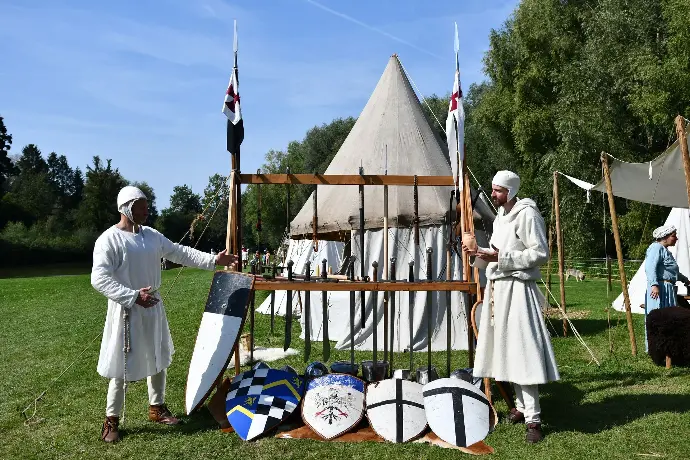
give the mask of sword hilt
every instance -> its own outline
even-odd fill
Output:
[[[432,273],[433,266],[432,261],[433,248],[432,247],[428,247],[426,251],[427,255],[426,265],[427,277],[427,281],[431,281],[433,280]]]

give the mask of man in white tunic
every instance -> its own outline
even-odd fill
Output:
[[[513,423],[526,422],[526,441],[532,443],[543,440],[541,424],[538,385],[560,379],[550,339],[541,310],[544,299],[535,282],[541,278],[539,267],[548,261],[548,248],[544,221],[534,201],[530,199],[518,199],[517,194],[521,181],[515,173],[508,171],[498,171],[492,182],[492,199],[499,208],[490,242],[491,248],[478,248],[475,255],[488,263],[486,270],[487,283],[481,317],[474,371],[474,375],[513,383],[516,396],[516,408],[512,409],[508,419]]]
[[[164,306],[158,293],[161,283],[161,258],[180,264],[214,271],[216,265],[231,265],[237,258],[223,251],[217,255],[208,254],[191,248],[173,243],[155,229],[142,225],[148,217],[148,205],[145,194],[136,187],[126,186],[118,194],[117,205],[121,215],[120,222],[106,230],[95,243],[91,281],[93,287],[108,298],[108,307],[97,370],[100,375],[110,379],[107,397],[106,418],[102,428],[102,439],[107,442],[119,441],[119,419],[124,403],[126,383],[147,378],[149,398],[149,419],[156,422],[171,425],[180,423],[165,406],[166,370],[171,363],[174,350]]]

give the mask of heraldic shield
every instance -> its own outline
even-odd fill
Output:
[[[226,411],[228,420],[240,438],[247,441],[252,440],[280,424],[299,406],[304,390],[304,380],[294,373],[271,369],[263,368],[242,373],[235,377],[232,382],[226,400]]]
[[[337,437],[353,428],[361,421],[364,411],[364,382],[356,377],[344,374],[330,374],[313,379],[308,383],[302,408],[302,417],[305,424],[321,437],[327,440]]]
[[[186,387],[186,410],[188,415],[201,406],[211,392],[218,378],[224,371],[237,341],[245,318],[253,285],[253,277],[238,273],[217,271],[214,275],[212,284],[199,328],[193,354],[190,362]]]
[[[377,434],[388,441],[398,443],[406,442],[422,434],[427,426],[423,395],[423,387],[418,383],[400,379],[388,379],[368,385],[366,393],[366,410],[368,419],[372,427]]]
[[[490,427],[490,405],[485,395],[473,385],[463,380],[451,378],[442,378],[426,384],[423,388],[424,403],[427,420],[430,427],[442,440],[459,447],[468,447],[484,439],[488,434]]]

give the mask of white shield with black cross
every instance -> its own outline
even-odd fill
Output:
[[[423,394],[426,417],[430,427],[442,440],[459,447],[468,447],[484,439],[489,432],[490,424],[490,405],[485,395],[477,388],[464,380],[449,378],[442,378],[426,384],[423,388]]]
[[[366,403],[367,417],[374,431],[387,441],[398,443],[406,442],[421,435],[427,426],[422,389],[422,385],[410,381],[398,379],[389,379],[370,384],[366,391]]]

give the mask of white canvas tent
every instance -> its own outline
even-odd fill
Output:
[[[678,240],[675,246],[669,249],[676,259],[681,273],[690,276],[690,211],[686,209],[673,208],[666,220],[665,225],[674,225],[677,229]],[[632,313],[636,313],[643,314],[647,283],[645,271],[645,264],[643,262],[633,277],[628,286]],[[623,295],[621,293],[613,303],[613,307],[619,311],[625,311],[623,299]],[[686,295],[687,289],[681,282],[677,283],[679,295]]]
[[[365,174],[384,174],[385,168],[391,175],[450,176],[451,171],[447,156],[437,139],[403,70],[397,56],[392,56],[375,89],[353,128],[324,174],[357,174],[361,165]],[[397,259],[396,279],[408,279],[408,261],[415,261],[414,271],[416,279],[426,279],[426,247],[432,247],[433,279],[445,279],[446,251],[448,236],[448,211],[451,187],[419,187],[420,247],[415,247],[413,233],[413,188],[389,186],[389,256]],[[434,350],[446,349],[446,321],[452,321],[452,349],[467,349],[466,306],[460,293],[451,293],[451,317],[446,317],[446,294],[433,292],[431,316],[433,335],[427,338],[427,320],[425,314],[426,292],[415,293],[412,323],[414,350],[425,349],[430,338]],[[321,238],[345,237],[350,240],[351,253],[355,258],[355,273],[360,274],[358,186],[318,186],[318,233]],[[379,348],[383,349],[383,293],[378,293],[378,318],[373,319],[373,296],[368,292],[365,301],[366,327],[361,329],[360,293],[356,294],[355,337],[351,338],[349,332],[349,293],[330,292],[328,297],[329,335],[339,349],[348,348],[353,338],[357,350],[372,350],[372,328],[377,327]],[[371,263],[376,260],[379,265],[379,276],[383,267],[383,186],[366,186],[364,204],[365,213],[364,224],[365,233],[364,262],[367,274],[371,275]],[[396,294],[395,334],[394,351],[409,349],[408,294]],[[313,194],[291,223],[291,237],[306,238],[311,245],[313,209]],[[488,204],[480,197],[475,204],[475,224],[480,245],[487,245],[486,229],[490,231],[494,216]],[[320,341],[323,323],[320,292],[312,292],[311,339]],[[459,259],[453,256],[453,279],[460,279]],[[266,313],[266,303],[259,310]]]

